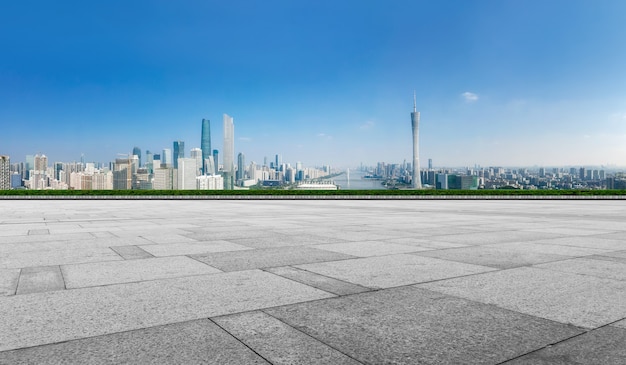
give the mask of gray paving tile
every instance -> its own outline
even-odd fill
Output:
[[[57,241],[86,240],[93,239],[93,236],[87,232],[83,232],[79,233],[53,234],[20,235],[18,236],[0,236],[0,244],[9,243],[27,243],[34,242]]]
[[[604,254],[611,251],[603,249],[590,248],[582,247],[553,244],[552,245],[550,240],[546,241],[516,242],[485,245],[485,246],[513,252],[526,252],[540,254],[550,255],[571,256],[575,257],[592,255],[597,254]]]
[[[390,243],[382,241],[361,241],[357,242],[350,242],[330,244],[318,245],[313,246],[314,248],[360,257],[380,256],[394,254],[405,253],[428,250],[428,248]]]
[[[349,259],[354,258],[354,256],[320,250],[308,247],[295,246],[291,247],[271,248],[212,253],[192,256],[195,259],[224,271],[234,271],[281,266]]]
[[[215,252],[235,251],[250,250],[250,248],[237,244],[220,240],[221,241],[200,242],[196,242],[165,244],[146,245],[138,246],[142,249],[157,257],[181,255],[201,254]]]
[[[319,244],[328,243],[345,242],[347,241],[336,238],[310,235],[293,235],[265,236],[257,237],[252,234],[253,238],[247,237],[248,238],[228,239],[231,242],[254,248],[268,248],[292,246],[299,246]]]
[[[622,319],[624,320],[621,320],[611,324],[611,326],[617,327],[621,328],[626,329],[626,319]]]
[[[0,316],[0,351],[15,349],[119,332],[172,323],[205,318],[331,297],[330,294],[278,276],[258,270],[225,273],[169,279],[24,295],[19,295],[2,298],[2,308],[12,316]]]
[[[154,256],[141,248],[137,246],[112,246],[111,249],[121,256],[124,260],[143,259],[150,258],[154,257]]]
[[[322,342],[362,362],[370,364],[494,364],[583,332],[576,328],[491,306],[412,287],[403,287],[269,309],[264,311]]]
[[[357,365],[361,363],[332,348],[317,340],[262,312],[250,312],[214,318],[215,322],[274,365],[289,364],[298,364],[309,365],[344,364]]]
[[[626,241],[609,239],[607,238],[601,238],[594,236],[586,236],[584,237],[571,237],[543,240],[538,241],[538,243],[545,243],[559,245],[571,246],[595,249],[610,250],[626,250]]]
[[[613,232],[610,230],[589,229],[570,227],[546,227],[544,228],[537,228],[529,229],[526,231],[536,232],[553,233],[561,235],[576,236],[583,236],[604,234]]]
[[[534,267],[550,270],[588,275],[604,278],[626,281],[626,263],[604,260],[600,260],[585,258],[578,258],[556,262],[535,265]]]
[[[563,236],[561,235],[549,233],[537,232],[513,231],[497,231],[495,232],[483,232],[449,235],[435,236],[431,237],[431,240],[466,244],[469,245],[477,245],[503,243],[514,242],[523,242],[561,237]]]
[[[60,270],[59,266],[43,266],[41,267],[31,267],[23,268],[21,271],[17,288],[17,294],[25,294],[38,293],[61,290],[65,289],[64,279]]]
[[[423,288],[482,302],[547,319],[589,328],[598,327],[626,317],[626,309],[623,305],[626,300],[626,282],[583,275],[567,273],[535,268],[524,267],[478,275],[417,285]]]
[[[394,243],[404,245],[415,246],[424,248],[429,250],[436,249],[454,248],[461,247],[469,247],[470,245],[455,243],[439,241],[435,241],[431,240],[427,237],[422,236],[420,237],[404,237],[400,238],[386,239],[385,242]]]
[[[240,342],[207,319],[193,321],[172,324],[60,343],[4,352],[0,352],[0,363],[5,364],[152,364],[212,364],[216,365],[269,364]]]
[[[301,265],[295,267],[370,288],[386,288],[454,277],[490,271],[495,269],[487,267],[443,260],[407,254],[400,254],[386,256],[363,258],[349,260]]]
[[[50,250],[40,250],[24,252],[13,252],[5,254],[0,253],[0,268],[18,268],[40,266],[46,266],[67,264],[104,261],[121,260],[123,259],[108,247],[94,247],[92,248],[78,248]]]
[[[505,363],[507,365],[570,365],[574,364],[587,365],[624,365],[626,357],[626,330],[609,326],[606,326],[556,344]]]
[[[50,234],[49,229],[33,229],[28,231],[28,235],[46,235]]]
[[[339,280],[322,275],[292,267],[287,266],[285,267],[277,267],[263,269],[266,271],[322,290],[338,295],[346,295],[370,291],[371,289],[358,285]]]
[[[145,239],[154,243],[161,244],[169,244],[178,243],[191,242],[195,242],[197,241],[186,236],[175,234],[142,234],[140,237]]]
[[[620,227],[621,231],[610,233],[599,235],[595,237],[601,238],[610,239],[612,239],[626,241],[626,230],[622,230],[624,229],[623,225],[623,221],[619,223],[617,223]]]
[[[16,290],[20,273],[20,269],[0,269],[0,296],[4,296],[13,295],[16,293]]]
[[[626,255],[625,257],[615,256],[611,256],[611,253],[605,253],[607,254],[599,255],[595,255],[587,256],[586,258],[590,259],[599,260],[611,261],[626,264]]]
[[[571,258],[571,256],[558,255],[535,252],[519,246],[501,248],[500,245],[491,245],[473,246],[461,248],[420,252],[414,253],[420,256],[431,257],[498,268],[510,268],[546,262],[562,260]]]
[[[219,270],[185,256],[175,256],[169,257],[135,260],[114,261],[95,263],[90,263],[70,265],[65,265],[61,267],[66,286],[69,289],[105,285],[171,278],[195,275],[211,274],[222,272]]]

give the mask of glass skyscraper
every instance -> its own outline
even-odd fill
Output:
[[[211,155],[212,151],[211,146],[210,119],[202,119],[201,143],[202,157],[203,162],[207,160]],[[206,175],[209,174],[213,174],[213,171],[207,171],[207,167],[203,164],[202,169],[202,173]]]
[[[178,159],[180,158],[184,158],[184,149],[185,149],[183,141],[174,141],[173,144],[173,164],[174,168],[178,168]]]

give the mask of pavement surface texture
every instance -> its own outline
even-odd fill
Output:
[[[170,200],[34,201],[0,201],[0,364],[594,364],[626,364],[626,203],[622,201],[503,201],[491,200],[451,201],[284,200],[262,201],[174,201]]]

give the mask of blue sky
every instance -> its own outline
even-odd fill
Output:
[[[496,165],[626,165],[626,1],[529,0],[437,1],[290,1],[25,1],[3,2],[0,13],[0,154],[9,154],[13,161],[23,161],[26,154],[44,153],[53,161],[78,161],[82,152],[88,161],[107,162],[137,146],[153,151],[171,148],[173,140],[184,140],[187,149],[200,146],[201,118],[211,119],[213,147],[222,150],[222,113],[235,117],[235,151],[258,163],[279,153],[291,164],[351,166],[412,159],[410,119],[415,88],[420,116],[420,153],[423,166],[432,157],[435,166]]]

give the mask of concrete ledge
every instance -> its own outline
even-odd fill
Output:
[[[0,196],[0,200],[595,200],[626,200],[626,195],[509,195],[413,195],[415,196],[407,195],[140,195],[121,195],[83,196],[79,195],[53,196],[34,195],[32,196]]]

